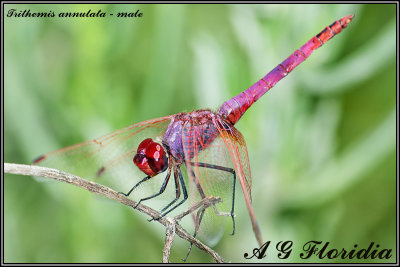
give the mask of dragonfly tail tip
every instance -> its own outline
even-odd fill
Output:
[[[344,28],[351,22],[355,15],[354,14],[350,14],[350,15],[343,17],[341,20],[343,27]]]

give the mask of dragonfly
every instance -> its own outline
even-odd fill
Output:
[[[54,151],[34,159],[33,164],[56,168],[90,179],[104,179],[111,182],[120,189],[125,196],[134,196],[139,200],[136,206],[145,201],[163,198],[165,202],[160,212],[162,217],[177,209],[189,199],[190,204],[210,196],[220,196],[225,203],[225,212],[219,207],[214,207],[213,213],[232,218],[232,236],[235,231],[235,216],[234,211],[236,182],[238,180],[249,215],[253,231],[260,247],[263,243],[262,234],[252,204],[251,190],[252,182],[248,153],[244,137],[235,126],[244,113],[263,95],[320,47],[333,37],[341,32],[351,21],[354,15],[348,15],[332,23],[298,49],[266,75],[246,90],[226,102],[216,111],[203,109],[171,115],[134,124],[101,137]],[[198,216],[193,216],[195,227],[195,236],[203,226],[201,224],[207,213],[204,209]],[[175,185],[169,192],[170,200],[164,197],[171,179]],[[142,187],[151,183],[146,192]]]

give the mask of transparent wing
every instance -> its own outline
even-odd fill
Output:
[[[206,242],[208,245],[213,246],[219,241],[227,227],[227,223],[230,223],[228,227],[232,232],[232,221],[230,214],[232,209],[234,176],[233,172],[234,168],[229,152],[222,137],[221,137],[212,120],[198,124],[195,122],[186,123],[183,129],[183,146],[185,154],[186,164],[186,169],[189,181],[189,197],[191,206],[197,203],[204,197],[212,196],[221,198],[222,202],[206,209],[203,215],[197,237]],[[194,224],[199,223],[195,221]]]
[[[243,193],[247,195],[251,202],[251,190],[252,182],[250,166],[248,155],[247,148],[245,141],[241,133],[233,126],[222,120],[215,120],[214,122],[217,129],[220,135],[223,139],[226,147],[228,150],[236,172],[238,176],[240,184],[244,192]]]
[[[37,158],[34,162],[34,164],[58,169],[63,171],[68,172],[86,179],[92,180],[110,187],[118,191],[126,192],[137,182],[145,177],[145,174],[140,171],[133,163],[133,158],[141,141],[147,138],[151,138],[160,142],[171,120],[172,116],[167,116],[134,124],[101,137],[54,151]],[[164,180],[153,177],[151,180]],[[151,182],[145,184],[150,185]]]
[[[237,175],[238,181],[242,189],[243,194],[250,217],[252,225],[253,230],[255,234],[257,240],[260,246],[263,244],[261,233],[256,219],[254,210],[251,201],[251,184],[252,184],[250,168],[246,144],[244,139],[240,132],[235,128],[228,123],[223,120],[216,117],[214,120],[215,125],[224,141],[225,144],[228,150]]]

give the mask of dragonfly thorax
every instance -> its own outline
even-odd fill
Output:
[[[175,161],[180,163],[191,160],[198,152],[207,148],[218,135],[218,131],[214,123],[216,121],[223,120],[219,116],[210,110],[198,110],[188,113],[180,113],[174,116],[163,137],[163,145],[168,148],[168,153],[173,157]]]
[[[137,149],[137,153],[133,159],[133,161],[138,168],[146,174],[151,177],[152,177],[166,170],[168,166],[168,158],[161,144],[154,142],[150,137],[141,142]]]

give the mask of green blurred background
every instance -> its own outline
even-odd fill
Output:
[[[350,26],[322,47],[251,108],[237,125],[247,141],[253,180],[253,203],[265,241],[272,241],[267,257],[261,260],[244,260],[243,253],[252,251],[256,243],[240,189],[237,193],[237,233],[229,237],[230,225],[220,243],[214,249],[228,262],[346,262],[350,260],[312,258],[307,261],[299,259],[303,244],[311,240],[330,242],[329,248],[340,249],[367,248],[372,241],[384,248],[396,250],[396,156],[395,152],[396,98],[396,8],[395,4],[379,5],[284,5],[193,5],[97,5],[17,5],[5,4],[5,13],[12,8],[34,12],[100,10],[109,13],[142,11],[143,18],[41,18],[4,18],[4,105],[4,162],[28,164],[40,154],[97,137],[136,122],[200,108],[214,109],[255,82],[326,26],[347,14],[356,14]],[[148,223],[145,216],[122,205],[101,199],[80,188],[56,182],[41,183],[29,177],[4,174],[4,262],[161,262],[165,229],[158,223]],[[292,254],[285,260],[279,260],[273,246],[282,239],[294,241]],[[176,236],[170,260],[178,263],[186,254],[188,243]],[[188,262],[212,262],[211,257],[194,247]],[[393,251],[390,260],[362,260],[358,262],[395,262],[397,252]]]

